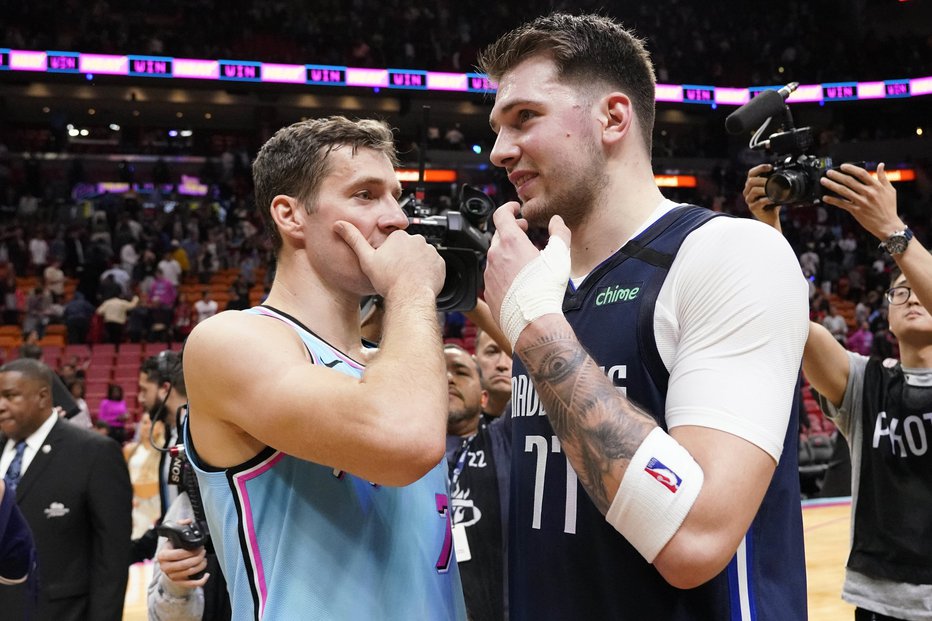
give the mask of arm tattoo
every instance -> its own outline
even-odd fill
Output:
[[[628,401],[602,372],[576,339],[571,330],[565,330],[543,336],[522,348],[518,353],[530,375],[553,428],[582,485],[596,506],[603,514],[607,512],[627,465],[643,440],[657,425],[655,420]]]

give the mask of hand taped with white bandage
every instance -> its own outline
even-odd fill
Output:
[[[527,236],[528,222],[520,217],[520,205],[516,202],[509,202],[498,208],[493,216],[496,232],[489,248],[485,274],[485,300],[513,347],[525,327],[535,320],[547,314],[562,314],[562,303],[570,272],[570,253],[571,233],[560,216],[553,216],[549,223],[550,240],[545,250],[540,252]]]

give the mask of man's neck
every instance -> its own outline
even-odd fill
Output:
[[[458,436],[465,439],[473,436],[477,432],[480,418],[479,415],[449,425],[447,431],[447,435]]]
[[[649,177],[635,172],[631,174],[617,173],[601,193],[586,220],[573,228],[571,245],[572,277],[576,278],[584,276],[613,254],[636,233],[664,199],[656,184],[648,165]]]
[[[281,263],[270,291],[264,303],[291,316],[345,354],[355,357],[360,349],[361,337],[359,310],[361,297],[344,292],[322,282],[306,263],[293,261],[287,270]]]
[[[914,369],[932,369],[932,344],[916,347],[902,341],[899,342],[901,364],[904,367]]]
[[[485,413],[486,413],[493,417],[497,417],[502,414],[511,397],[511,393],[497,394],[492,394],[490,391],[488,401],[485,408]]]

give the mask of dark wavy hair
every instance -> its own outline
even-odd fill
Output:
[[[597,15],[574,15],[563,13],[555,13],[531,21],[505,34],[481,52],[478,61],[479,69],[496,82],[528,58],[538,55],[547,55],[555,62],[560,78],[583,89],[604,86],[624,92],[631,100],[641,128],[642,139],[650,155],[652,146],[652,133],[655,116],[655,72],[644,42],[611,18]]]

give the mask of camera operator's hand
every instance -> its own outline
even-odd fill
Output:
[[[905,225],[897,214],[896,192],[886,175],[884,163],[879,163],[876,178],[863,168],[850,164],[842,164],[839,171],[829,169],[821,181],[824,188],[840,196],[826,195],[823,199],[824,203],[849,211],[862,227],[880,240],[884,240],[894,232],[904,229]]]
[[[362,271],[369,279],[376,292],[386,298],[390,298],[392,290],[399,286],[406,287],[430,287],[435,297],[441,291],[445,276],[445,268],[443,260],[434,247],[427,243],[422,235],[410,235],[400,230],[393,231],[378,248],[374,248],[355,226],[345,221],[337,221],[334,225],[334,229],[344,240],[356,254]]]
[[[211,574],[205,573],[199,580],[190,580],[189,577],[205,570],[207,566],[206,549],[202,546],[192,550],[186,550],[182,548],[175,548],[170,540],[166,540],[157,553],[155,558],[158,563],[163,574],[177,587],[192,589],[204,586]],[[191,519],[178,520],[179,524],[191,524]]]
[[[763,176],[772,170],[772,166],[768,164],[761,164],[749,169],[743,192],[744,199],[754,217],[760,221],[771,226],[781,232],[780,215],[781,207],[774,205],[766,195],[765,188],[767,177]]]
[[[529,323],[544,314],[561,311],[563,297],[570,272],[570,252],[571,233],[560,216],[553,216],[549,223],[550,240],[546,249],[540,252],[527,236],[528,222],[517,218],[521,206],[516,202],[509,202],[498,208],[493,215],[496,231],[489,248],[485,273],[485,297],[492,314],[513,346],[521,330]]]

